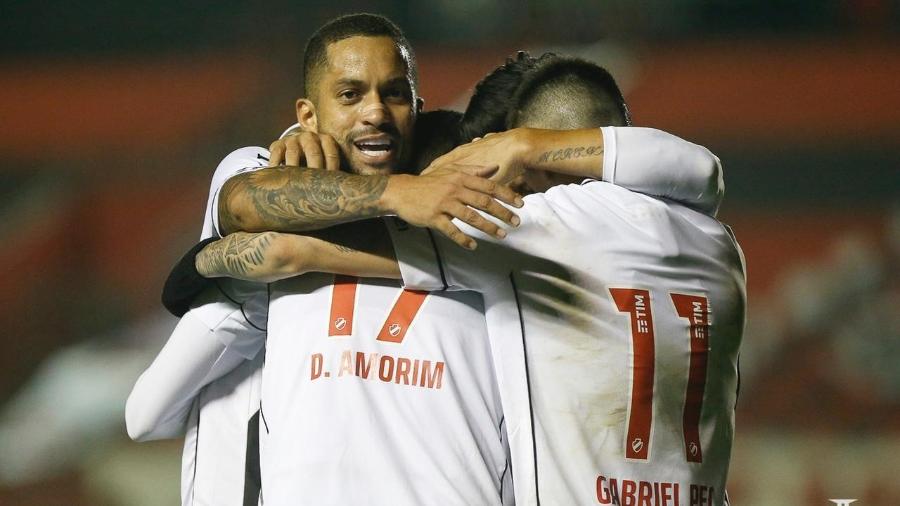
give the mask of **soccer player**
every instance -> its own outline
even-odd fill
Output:
[[[267,298],[260,299],[259,289],[230,280],[222,280],[215,287],[225,293],[226,299],[216,292],[203,294],[190,312],[184,300],[166,306],[175,314],[184,317],[158,357],[138,381],[129,399],[127,413],[129,432],[136,441],[180,436],[190,415],[185,442],[182,488],[183,504],[254,504],[259,488],[257,448],[254,437],[259,421],[259,374],[262,361],[261,344],[264,335],[265,313],[258,310],[257,305],[267,303]],[[461,114],[447,111],[424,113],[416,126],[417,145],[413,154],[413,166],[422,168],[436,156],[458,144],[455,133]],[[230,155],[220,165],[212,186],[217,189],[223,183],[223,176],[238,168],[242,170],[265,165],[268,153],[258,148],[244,148]],[[496,84],[519,78],[533,60],[522,53],[492,74],[492,79],[481,84],[475,97],[501,92]],[[468,111],[468,124],[487,124],[496,113],[488,109]],[[208,205],[202,237],[213,237],[213,205]],[[314,167],[323,162],[320,147],[318,160],[311,158],[306,163]],[[176,295],[168,282],[164,302]],[[324,157],[324,168],[332,169],[330,157]],[[328,136],[322,136],[323,146],[328,152]],[[245,315],[256,313],[255,321],[248,321]],[[185,256],[193,266],[193,253]],[[234,366],[236,371],[227,373]]]
[[[418,375],[421,371],[416,372],[415,368],[417,364],[414,360],[413,362],[409,362],[414,369],[407,372],[411,378],[415,378],[419,377]],[[243,246],[248,246],[252,248],[256,248],[264,244],[266,240],[262,240],[258,242],[253,242],[243,243]],[[318,356],[314,358],[311,354],[310,359],[311,364],[309,373],[311,377],[313,372],[312,367],[319,367],[311,361],[318,360]],[[398,365],[398,378],[401,378],[397,381],[409,381],[409,378],[405,378],[407,377],[399,372],[399,368],[405,367],[402,365]],[[255,160],[251,157],[251,159],[244,162],[247,165],[251,166],[255,163],[261,163]],[[397,328],[393,326],[387,326],[388,334],[390,334],[392,329]],[[263,153],[259,155],[263,158],[255,157],[260,160],[264,160],[265,156]],[[408,363],[402,361],[398,359],[397,362],[401,364]],[[232,163],[233,166],[238,166],[242,168],[244,167],[241,165],[235,165]],[[422,310],[423,311],[429,307],[425,306]],[[347,321],[345,318],[344,325],[346,325]],[[457,325],[460,322],[452,322]],[[473,342],[480,342],[477,339]],[[481,341],[486,342],[483,338]],[[210,215],[214,217],[214,213]],[[399,328],[396,332],[400,332]],[[209,208],[214,210],[214,207]],[[270,352],[269,352],[271,357],[271,350]],[[423,364],[425,362],[419,362]],[[327,378],[331,376],[325,376]],[[458,482],[457,485],[461,485]],[[396,337],[395,335],[391,337]],[[404,356],[400,358],[405,358]],[[382,364],[384,361],[382,359]],[[265,420],[263,422],[265,425]],[[501,487],[501,491],[503,490]],[[215,192],[212,193],[215,194]],[[343,352],[342,355],[343,358]]]
[[[282,363],[286,375],[267,382],[274,414],[259,417],[274,442],[266,445],[265,501],[270,504],[294,504],[301,498],[320,503],[342,504],[360,502],[471,504],[509,503],[511,494],[502,420],[478,296],[470,294],[430,297],[401,290],[398,284],[335,282],[318,279],[283,301],[302,307],[298,321],[270,324],[267,372]],[[415,69],[411,51],[397,28],[382,18],[364,15],[338,19],[322,28],[310,41],[306,78],[310,99],[300,102],[301,118],[337,137],[345,163],[356,172],[391,173],[406,161],[416,109]],[[237,348],[248,358],[255,356],[261,346],[258,333],[239,336],[225,328],[226,338],[216,334],[235,313],[227,303],[216,302],[227,307],[213,313],[219,318],[191,318],[192,313],[207,310],[209,303],[189,312],[158,359],[138,382],[129,403],[129,429],[134,437],[152,437],[165,432],[167,421],[183,417],[183,406],[206,380],[218,378]],[[362,365],[370,382],[357,383],[334,370],[336,384],[320,381],[315,391],[293,388],[294,379],[310,376],[311,360],[282,350],[292,341],[302,345],[367,347],[415,356],[388,356],[397,363],[397,383],[378,381],[387,371],[366,356]],[[401,296],[392,307],[401,313],[416,304],[426,304],[416,322],[419,329],[440,328],[443,335],[400,348],[393,321],[384,345],[375,340],[370,320],[383,317],[396,296]],[[229,155],[216,172],[204,233],[211,234],[216,220],[216,196],[225,176],[266,163],[266,150],[248,148]],[[448,197],[435,199],[432,217],[440,214],[440,204],[463,210],[478,193],[452,182],[480,185],[472,178],[455,172],[432,179]],[[324,219],[334,219],[329,203],[321,199],[326,171],[310,174],[274,168],[269,176],[282,181],[299,175],[309,187],[308,208]],[[265,317],[244,304],[236,309],[247,315],[248,324],[266,324]],[[350,181],[342,195],[351,206],[366,201],[352,194],[359,179]],[[417,178],[404,194],[417,199],[429,186]],[[478,188],[488,188],[512,201],[514,194],[485,180]],[[514,215],[494,202],[482,204],[508,220]],[[340,303],[346,319],[329,318],[328,307]],[[210,504],[234,503],[235,495],[216,494]],[[220,452],[221,457],[235,457],[234,446],[223,440],[229,452]],[[186,391],[166,388],[171,383],[194,385]],[[203,338],[179,345],[191,331]],[[277,400],[278,388],[283,388],[288,402]],[[235,476],[231,462],[221,462],[228,470],[227,476]],[[208,364],[208,368],[180,367],[192,363]],[[319,92],[320,80],[333,88]],[[284,316],[297,317],[299,312],[289,309]],[[236,420],[247,420],[246,413],[237,412]],[[237,410],[255,409],[251,401]],[[334,174],[334,180],[344,182],[343,174]],[[278,410],[286,408],[291,416],[283,416]],[[154,387],[167,395],[153,395]],[[285,468],[289,478],[278,476]],[[401,180],[391,189],[403,188]],[[198,483],[193,484],[196,503]]]
[[[509,147],[536,128],[579,128],[622,121],[621,106],[601,108],[590,106],[620,95],[606,72],[579,60],[556,59],[529,76],[516,94],[509,124],[524,128],[492,136],[449,153],[442,161],[505,159],[508,166],[527,166],[529,186],[545,192],[529,195],[519,214],[523,222],[503,241],[460,225],[484,244],[472,253],[440,239],[422,241],[413,229],[388,222],[396,258],[371,243],[354,252],[312,237],[277,235],[271,241],[293,257],[281,259],[296,273],[326,271],[402,278],[407,288],[431,290],[474,289],[484,294],[486,318],[510,441],[517,504],[727,504],[725,485],[734,429],[733,415],[737,386],[737,358],[745,314],[745,271],[741,252],[729,228],[705,214],[676,203],[645,196],[599,181],[580,184],[541,169],[576,164],[589,146],[602,142],[605,172],[626,154],[620,151],[630,143],[628,129],[580,130],[586,142],[528,160]],[[204,257],[217,255],[218,245],[212,245],[198,255],[198,266],[210,266]],[[564,106],[570,102],[588,104],[575,109]],[[235,275],[227,270],[206,275]]]

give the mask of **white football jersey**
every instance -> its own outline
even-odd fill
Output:
[[[259,393],[264,352],[260,352],[254,359],[242,361],[234,370],[203,388],[195,399],[187,426],[182,462],[182,505],[211,506],[221,505],[252,506],[257,504],[260,485],[258,466]]]
[[[488,332],[500,362],[495,363],[510,440],[517,504],[723,504],[734,426],[733,413],[738,382],[737,359],[745,312],[745,276],[742,254],[729,229],[711,217],[677,204],[639,194],[598,181],[560,187],[526,197],[524,207],[516,211],[523,222],[503,240],[496,240],[458,222],[462,230],[480,241],[473,253],[446,240],[424,241],[393,225],[390,231],[407,289],[475,289],[484,294]]]
[[[511,504],[511,475],[505,441],[506,426],[499,407],[492,363],[503,364],[496,344],[486,340],[480,298],[471,294],[427,294],[402,291],[395,283],[357,282],[347,279],[313,275],[278,283],[272,287],[270,334],[263,382],[262,438],[263,500],[268,504],[292,504],[302,498],[325,504],[491,504]],[[699,146],[679,151],[686,169],[674,178],[668,171],[630,170],[640,163],[623,163],[622,157],[613,156],[616,136],[604,131],[607,148],[605,179],[655,193],[688,200],[712,213],[722,197],[718,160]],[[269,153],[261,148],[241,148],[224,159],[213,178],[203,235],[219,234],[217,223],[218,192],[226,180],[235,174],[264,167]],[[259,390],[234,388],[233,403],[246,407],[243,391],[252,399]],[[646,131],[644,137],[655,135],[656,147],[678,139],[658,131]],[[229,455],[244,447],[237,438],[227,444]],[[620,135],[628,138],[631,132],[645,129],[623,129]],[[251,320],[265,320],[265,315],[249,315]],[[509,375],[497,370],[500,381]]]
[[[221,327],[238,326],[245,331],[238,333],[220,331],[216,337],[231,350],[235,350],[246,358],[237,368],[207,385],[196,397],[188,423],[182,459],[182,506],[248,506],[257,504],[259,491],[259,409],[268,297],[266,285],[225,279],[215,281],[228,299],[243,304],[243,311],[230,313]],[[247,147],[232,152],[221,161],[214,174],[203,223],[201,239],[221,235],[217,228],[218,192],[226,180],[237,173],[266,167],[270,153],[263,148]]]
[[[208,289],[196,299],[194,307],[184,315],[158,355],[137,381],[125,407],[129,435],[138,441],[186,436],[182,470],[182,505],[233,505],[256,504],[259,490],[256,419],[259,408],[259,387],[265,332],[249,323],[244,312],[265,310],[268,295],[250,284],[231,280],[222,280],[219,284],[232,300],[227,300],[217,288]],[[248,297],[240,288],[247,286],[254,296]]]
[[[323,505],[427,505],[512,504],[512,495],[505,429],[482,312],[481,296],[473,293],[435,294],[402,290],[397,282],[377,281],[320,274],[309,274],[271,284],[266,365],[263,372],[262,421],[263,439],[261,456],[263,503],[267,505],[297,504],[300,499]]]
[[[219,193],[226,181],[235,175],[250,171],[258,170],[266,167],[268,163],[270,154],[268,150],[261,147],[250,146],[237,149],[229,154],[219,163],[212,177],[201,236],[201,240],[210,237],[222,237],[219,227],[218,212]]]
[[[262,454],[263,500],[266,505],[295,504],[300,497],[321,504],[511,504],[512,490],[505,434],[479,296],[471,293],[432,297],[402,290],[398,284],[342,282],[336,302],[347,311],[338,339],[328,334],[329,306],[333,301],[332,276],[309,275],[273,285],[263,386],[264,398],[260,421]],[[261,148],[241,148],[224,159],[213,178],[203,235],[218,235],[218,194],[224,182],[235,174],[264,167],[269,153]],[[220,427],[207,432],[237,431],[233,407],[225,409],[226,399],[218,398],[219,409],[201,405],[199,420],[213,420]],[[332,371],[321,371],[327,360],[350,360],[356,381],[348,377],[348,370],[334,369],[335,381],[326,382]],[[236,383],[226,401],[243,407],[245,395],[259,394]],[[371,322],[389,315],[393,323],[385,324],[384,339],[378,340]],[[408,331],[397,327],[407,320],[416,321],[409,334],[413,344],[402,344]],[[229,453],[236,453],[240,437],[224,443]],[[321,382],[310,383],[311,366],[319,368]],[[257,313],[246,311],[249,320],[265,320],[268,315]],[[190,465],[191,442],[186,440],[185,463]],[[352,299],[339,295],[351,289]],[[392,373],[391,381],[380,380]]]

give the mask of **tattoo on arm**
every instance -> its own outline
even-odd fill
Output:
[[[196,266],[199,273],[206,277],[217,276],[242,277],[264,264],[265,256],[275,234],[271,231],[257,234],[232,234],[205,247],[196,257]]]
[[[246,199],[249,210],[264,229],[280,231],[301,231],[314,230],[349,221],[377,216],[379,212],[378,202],[387,184],[387,176],[364,176],[323,170],[281,166],[261,170],[233,177],[223,186],[220,200],[227,202],[234,198]],[[222,213],[221,223],[225,231],[247,230],[243,218],[230,211]]]
[[[561,161],[577,158],[602,156],[604,152],[603,146],[577,146],[547,151],[541,154],[537,160],[537,164]]]
[[[340,252],[345,253],[355,253],[360,251],[358,250],[353,248],[345,245],[339,244],[332,244],[334,248]]]

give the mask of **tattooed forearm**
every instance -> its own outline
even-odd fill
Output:
[[[602,156],[604,151],[603,146],[582,146],[562,148],[562,149],[546,151],[539,156],[537,160],[537,164],[587,157],[591,157]]]
[[[272,232],[263,233],[239,233],[230,235],[207,246],[196,256],[195,265],[199,273],[205,277],[223,277],[246,278],[265,264],[267,252],[276,234]]]
[[[289,231],[301,231],[314,230],[353,220],[368,218],[380,215],[379,200],[387,184],[387,176],[363,176],[331,171],[280,166],[235,176],[224,185],[220,197],[220,224],[227,233],[237,230],[257,231],[264,230]]]

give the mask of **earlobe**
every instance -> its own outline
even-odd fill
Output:
[[[311,101],[305,98],[301,98],[296,101],[296,114],[299,125],[305,130],[311,132],[318,133],[317,122],[317,116],[315,106]]]

